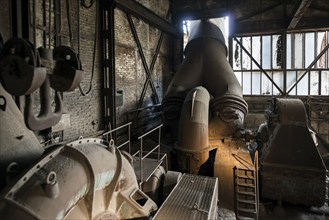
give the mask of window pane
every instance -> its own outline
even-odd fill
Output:
[[[282,62],[281,57],[282,59],[282,45],[281,36],[277,35],[273,35],[272,40],[272,63],[273,69],[277,69],[281,68]]]
[[[262,74],[262,95],[272,95],[272,83],[267,77],[265,74]],[[272,73],[270,72],[268,72],[268,73],[271,78]]]
[[[235,72],[235,76],[236,76],[241,86],[242,86],[242,77],[240,76],[242,76],[241,73],[242,72]]]
[[[314,56],[314,50],[315,52],[314,43],[314,33],[306,33],[305,36],[305,68],[306,68],[311,64],[315,57]]]
[[[291,61],[292,57],[291,50],[291,34],[287,34],[287,53],[286,60],[287,58],[286,62],[287,62],[286,64],[288,69],[292,68],[291,67]]]
[[[316,55],[320,54],[322,50],[323,50],[326,45],[326,36],[325,32],[318,32],[317,37],[317,51]],[[317,63],[317,67],[320,68],[327,68],[326,64],[325,60],[326,62],[326,55],[323,55],[319,60]]]
[[[296,81],[296,71],[287,71],[287,80],[286,85],[287,91],[289,91],[291,87]],[[296,87],[294,87],[289,94],[290,95],[296,95]]]
[[[262,39],[262,44],[263,42],[262,49],[262,65],[263,69],[270,69],[271,67],[271,40],[270,36],[263,36]]]
[[[276,84],[281,90],[283,89],[284,77],[283,72],[282,72],[277,71],[273,72],[273,80]],[[279,95],[281,94],[279,90],[274,86],[273,87],[273,95]]]
[[[317,71],[311,71],[310,78],[310,95],[319,95],[319,72]]]
[[[329,71],[322,71],[321,78],[321,95],[329,95]]]
[[[243,94],[250,95],[251,93],[251,73],[249,72],[243,72]]]
[[[251,68],[251,60],[247,53],[243,50],[242,53],[242,68],[245,70],[250,70]],[[248,37],[243,37],[242,39],[242,43],[244,47],[249,53],[250,55],[251,53],[251,44],[250,39],[252,38]]]
[[[241,49],[240,47],[234,39],[233,42],[233,53],[234,51],[233,58],[233,69],[236,70],[240,70],[241,68],[241,61],[240,57]],[[239,41],[242,39],[238,38]]]
[[[252,37],[252,55],[254,59],[259,63],[257,64],[261,64],[261,59],[260,55],[261,47],[261,43],[260,41],[261,37]],[[252,69],[256,69],[257,70],[259,69],[257,65],[253,62],[252,63]]]
[[[252,94],[255,95],[260,95],[261,93],[261,73],[259,72],[252,72]]]
[[[307,73],[299,82],[297,85],[297,95],[308,95],[308,74],[310,73]],[[304,72],[305,71],[298,71],[297,76],[298,80]]]
[[[303,35],[301,34],[295,34],[295,40],[294,51],[295,55],[294,66],[296,68],[303,68],[303,47],[302,43],[303,39]]]

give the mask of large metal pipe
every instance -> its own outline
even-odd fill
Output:
[[[200,169],[201,165],[205,163],[208,159],[209,145],[208,137],[209,103],[210,97],[208,92],[205,88],[201,87],[196,87],[190,91],[186,97],[182,108],[180,121],[179,126],[178,140],[175,149],[179,152],[177,153],[178,159],[178,164],[181,172],[188,172],[193,174],[197,174]]]
[[[162,103],[164,115],[165,123],[172,127],[171,129],[175,132],[178,126],[178,118],[180,117],[182,104],[188,92],[192,89],[198,86],[202,86],[207,89],[213,98],[210,104],[211,116],[209,128],[210,134],[210,138],[216,138],[231,135],[233,132],[241,127],[248,110],[247,105],[242,96],[242,89],[233,71],[226,58],[227,52],[223,35],[219,28],[208,21],[200,21],[192,28],[188,43],[185,50],[185,59],[169,86]]]

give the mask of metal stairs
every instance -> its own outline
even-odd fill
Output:
[[[258,219],[259,198],[258,195],[258,177],[257,172],[258,168],[258,164],[255,164],[255,167],[251,169],[246,169],[242,168],[234,167],[234,183],[235,207],[236,219],[241,220],[247,220]]]

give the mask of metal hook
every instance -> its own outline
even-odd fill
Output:
[[[32,95],[26,96],[26,100],[25,117],[27,126],[32,130],[43,130],[47,128],[51,127],[57,124],[60,120],[62,116],[62,111],[63,105],[61,96],[57,90],[55,96],[55,112],[51,112],[50,91],[50,86],[49,79],[48,75],[46,79],[40,90],[40,102],[41,108],[38,116],[35,116],[33,109],[34,101]]]

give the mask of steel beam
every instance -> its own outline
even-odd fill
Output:
[[[136,1],[128,0],[115,0],[116,6],[118,8],[125,12],[143,20],[147,23],[167,33],[176,37],[180,37],[179,32],[171,23],[164,19],[159,16],[149,9],[145,7]]]
[[[126,16],[128,20],[133,36],[138,48],[139,54],[141,58],[144,69],[145,70],[147,79],[151,80],[149,81],[151,86],[152,92],[154,93],[156,101],[156,104],[160,103],[159,98],[157,94],[156,89],[152,80],[151,76],[151,72],[149,68],[148,67],[143,51],[138,35],[134,25],[133,22],[132,18],[130,14],[126,13]]]
[[[292,18],[288,27],[288,29],[294,29],[298,24],[301,19],[308,8],[312,2],[312,0],[303,0],[300,4],[297,10]]]
[[[322,56],[328,49],[329,48],[329,44],[326,45],[326,46],[321,52],[313,61],[307,68],[305,71],[298,79],[289,89],[287,92],[288,95],[292,90],[293,88],[297,86],[297,85],[302,79],[312,68],[315,64]]]

